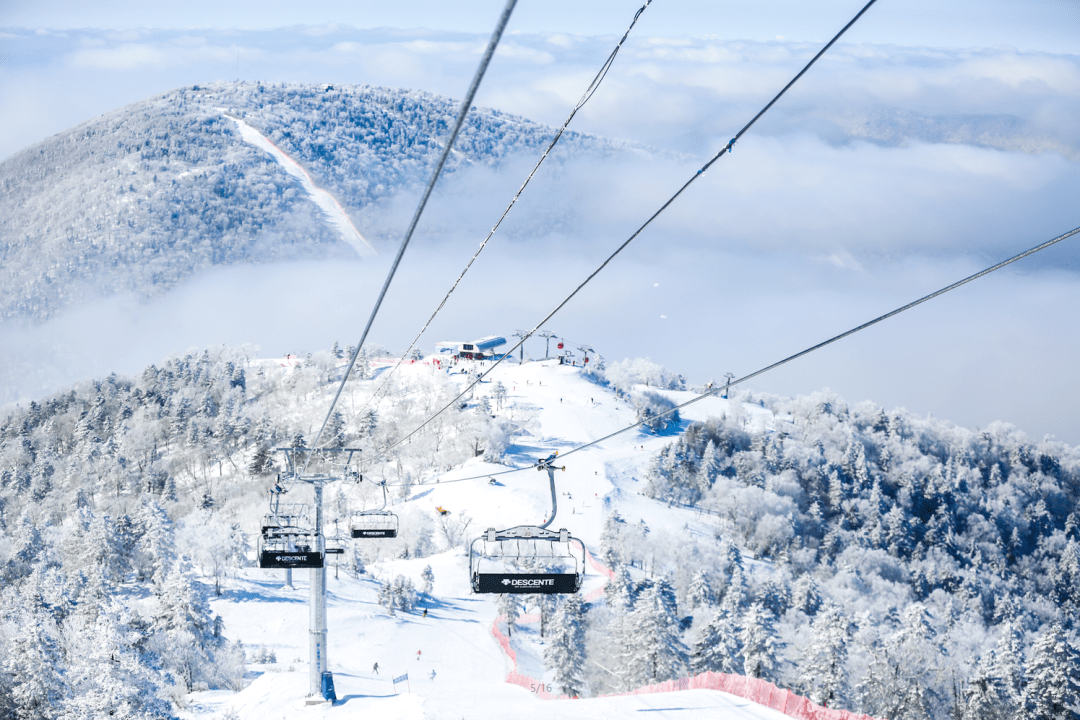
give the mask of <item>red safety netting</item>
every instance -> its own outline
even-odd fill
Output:
[[[876,720],[869,716],[845,710],[824,708],[788,690],[778,688],[773,684],[764,680],[729,674],[707,672],[698,675],[664,682],[636,689],[621,695],[629,695],[671,692],[693,689],[705,689],[722,691],[751,701],[763,706],[779,711],[796,720]]]
[[[808,699],[760,679],[730,674],[706,672],[695,676],[681,678],[639,688],[615,696],[674,692],[695,689],[718,690],[778,711],[796,720],[876,720],[870,716],[818,706]],[[501,614],[496,617],[491,629],[492,634],[514,667],[506,676],[505,682],[525,688],[545,700],[569,699],[564,695],[557,696],[545,690],[543,683],[535,678],[517,672],[516,653],[510,645],[509,639],[499,630],[499,623],[505,621],[505,616]],[[614,572],[602,565],[586,550],[588,559],[593,568],[610,578],[614,577]],[[521,624],[539,621],[538,613],[520,616],[517,622]],[[591,602],[603,593],[604,587],[599,587],[584,598]]]

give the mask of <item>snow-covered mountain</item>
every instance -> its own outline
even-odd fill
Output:
[[[333,87],[299,84],[221,83],[183,88],[116,110],[31,146],[0,163],[0,283],[4,288],[0,317],[42,320],[80,300],[127,291],[145,297],[162,293],[198,271],[212,266],[365,254],[363,243],[341,232],[368,207],[396,193],[409,190],[428,177],[458,107],[453,100],[421,92],[368,87]],[[547,126],[479,107],[470,113],[448,165],[450,171],[473,164],[496,164],[515,152],[532,151],[549,141],[554,131]],[[618,144],[569,132],[561,142],[574,150],[614,151]]]
[[[384,480],[402,528],[395,540],[350,541],[329,578],[329,657],[340,702],[332,708],[306,706],[308,641],[305,572],[295,571],[294,588],[284,588],[284,571],[253,568],[253,546],[274,480],[274,448],[312,440],[340,375],[341,351],[280,361],[255,358],[242,349],[221,349],[172,359],[134,379],[115,376],[83,385],[0,417],[0,648],[0,711],[36,706],[83,713],[124,705],[131,717],[162,717],[183,707],[182,717],[453,717],[514,713],[516,717],[611,717],[638,711],[676,719],[692,707],[715,718],[780,718],[779,714],[715,690],[692,690],[681,696],[596,697],[700,672],[731,672],[759,677],[819,701],[885,718],[1053,716],[1080,701],[1075,613],[1080,605],[1080,449],[1051,441],[1033,442],[1003,424],[978,432],[865,404],[852,407],[828,392],[790,400],[743,391],[728,399],[710,397],[665,418],[660,413],[698,395],[678,377],[644,360],[584,369],[548,361],[507,364],[408,443],[382,451],[459,393],[474,367],[411,363],[391,378],[375,353],[364,353],[331,424],[331,438],[364,451],[363,481],[327,489],[325,523],[344,532],[351,512],[381,506]],[[469,593],[467,546],[486,529],[541,522],[551,510],[546,478],[533,464],[559,449],[557,527],[567,527],[614,576],[588,564],[581,606],[513,595],[521,604]],[[580,452],[569,451],[640,420],[647,424]],[[591,699],[545,700],[568,686]],[[307,488],[290,488],[288,502],[311,503]]]

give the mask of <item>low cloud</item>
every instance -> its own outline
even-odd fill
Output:
[[[569,340],[590,343],[610,361],[645,355],[699,382],[749,373],[1076,226],[1075,197],[1080,185],[1079,60],[1073,56],[994,49],[945,49],[842,44],[547,326]],[[731,137],[817,48],[806,43],[646,37],[632,35],[598,93],[578,115],[573,128],[648,146],[615,156],[569,158],[556,151],[421,344],[531,328]],[[1071,365],[1079,354],[1080,251],[1075,239],[750,383],[752,390],[796,395],[829,386],[852,402],[866,399],[975,426],[1004,419],[1031,433],[1080,443],[1073,410],[1080,400]],[[0,327],[0,384],[9,400],[28,397],[81,377],[139,370],[173,352],[220,343],[258,345],[267,357],[355,342],[416,201],[413,193],[356,212],[358,230],[384,250],[378,261],[217,269],[146,305],[116,297],[69,313],[41,328]],[[0,98],[0,157],[89,117],[173,87],[235,76],[254,79],[406,86],[461,96],[484,38],[476,34],[363,30],[325,25],[314,37],[308,30],[167,32],[115,39],[91,30],[46,37],[50,48],[6,67]],[[475,167],[443,178],[373,332],[373,341],[399,351],[412,339],[516,190],[536,158],[515,158],[496,170]],[[616,39],[517,33],[493,64],[477,103],[559,125]],[[534,358],[544,350],[540,340],[525,345]],[[27,34],[16,47],[35,47]]]

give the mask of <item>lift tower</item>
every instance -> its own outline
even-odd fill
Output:
[[[343,552],[342,548],[327,548],[323,527],[323,487],[332,482],[345,479],[351,459],[360,449],[344,448],[326,448],[315,450],[304,448],[278,448],[287,456],[287,471],[282,473],[281,480],[287,483],[301,483],[311,485],[314,493],[314,524],[315,549],[320,561],[309,565],[310,580],[309,585],[309,697],[321,697],[325,700],[336,700],[332,674],[328,669],[326,607],[326,575],[325,558],[327,554],[339,554]],[[328,465],[339,471],[337,473],[323,472],[308,473],[306,469],[313,464],[317,467]],[[327,462],[327,458],[334,458],[337,462]]]

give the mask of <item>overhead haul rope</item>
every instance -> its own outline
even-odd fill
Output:
[[[374,306],[359,342],[351,357],[350,361],[325,418],[312,446],[317,448],[320,439],[327,426],[372,325],[425,207],[443,168],[472,103],[478,88],[515,6],[518,0],[508,0],[501,15],[461,106],[453,127],[446,141],[436,166],[423,194]]]
[[[870,0],[798,73],[764,108],[760,111],[711,159],[704,165],[684,184],[594,271],[531,330],[523,335],[520,341],[511,348],[485,372],[479,376],[449,403],[400,440],[379,451],[377,457],[381,457],[405,442],[448,409],[470,391],[530,337],[567,304],[574,297],[662,213],[696,180],[724,155],[728,153],[741,136],[751,128],[810,68],[877,0]]]
[[[735,380],[730,381],[681,404],[652,416],[661,417],[675,412],[700,401],[726,391],[735,386],[829,345],[930,300],[951,291],[1080,233],[1080,226],[1070,231],[932,293],[795,354]],[[643,420],[603,437],[560,454],[560,459],[603,442],[645,424]],[[531,469],[536,466],[527,466],[473,477],[450,480],[445,482],[461,482]]]
[[[553,138],[498,220],[479,246],[434,312],[391,370],[386,374],[382,383],[356,414],[357,418],[389,385],[390,378],[396,372],[449,299],[471,267],[516,203],[519,198],[549,154],[558,142],[578,111],[590,100],[607,74],[617,55],[639,18],[653,0],[647,0],[643,6],[638,10],[629,26],[598,72]],[[339,437],[344,431],[339,431]]]
[[[658,413],[653,417],[663,417],[704,399],[726,391],[730,388],[813,352],[939,296],[1053,245],[1080,233],[1080,226],[1053,239],[1010,258],[910,303],[788,357],[738,379],[730,381],[671,409]],[[561,458],[600,443],[642,425],[643,420],[597,440],[570,450],[559,456]]]

